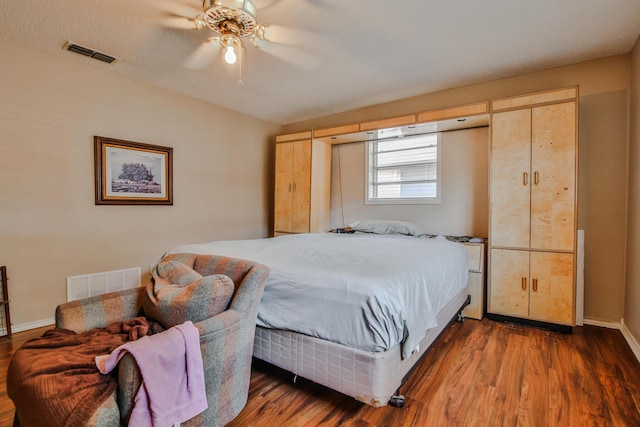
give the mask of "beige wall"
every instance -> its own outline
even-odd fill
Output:
[[[640,38],[634,48],[631,55],[632,68],[631,79],[631,97],[629,168],[630,172],[629,183],[628,238],[627,255],[627,268],[624,319],[626,326],[638,342],[640,342]]]
[[[55,305],[66,300],[66,276],[140,266],[145,277],[150,266],[167,250],[179,244],[229,238],[254,238],[268,236],[271,219],[273,136],[278,130],[277,126],[144,84],[114,76],[97,66],[93,67],[28,49],[19,49],[1,41],[0,82],[0,263],[8,267],[11,317],[15,328],[21,329],[53,317]],[[174,206],[94,206],[93,139],[95,135],[167,146],[174,148]]]
[[[578,227],[585,230],[585,318],[596,321],[620,323],[624,311],[627,192],[628,100],[630,81],[630,56],[622,55],[454,89],[370,107],[285,126],[283,133],[397,116],[404,114],[575,85],[580,85],[579,168],[579,214]],[[441,224],[432,224],[435,228]]]
[[[277,128],[270,124],[140,83],[116,77],[96,67],[90,67],[27,49],[19,49],[1,42],[0,53],[5,59],[0,65],[0,263],[9,269],[13,325],[24,326],[52,317],[55,305],[65,300],[65,277],[71,275],[140,266],[144,272],[164,251],[180,243],[230,238],[267,237],[271,223],[273,151],[271,137],[276,131],[287,132],[332,126],[578,84],[580,88],[580,152],[579,227],[586,230],[585,318],[618,323],[622,317],[636,337],[640,337],[640,269],[637,262],[640,251],[640,181],[639,46],[631,56],[619,56],[416,97]],[[174,206],[159,207],[94,206],[92,135],[99,135],[174,147]],[[486,215],[478,201],[476,214],[448,222],[433,206],[407,214],[406,219],[416,219],[431,230],[438,228],[459,235],[467,223],[471,234],[481,234]],[[343,183],[346,222],[364,208],[353,198],[364,191],[364,184]],[[629,228],[625,300],[626,196],[629,183]],[[344,146],[343,157],[365,162],[357,147]],[[627,181],[627,130],[631,128],[630,177]],[[336,194],[332,193],[332,223],[337,223]],[[632,106],[630,125],[628,105],[629,92]],[[388,216],[386,211],[378,211],[376,217]]]
[[[488,232],[488,165],[487,161],[488,143],[488,127],[446,132],[442,133],[442,186],[441,205],[365,205],[365,156],[366,146],[364,142],[333,146],[331,198],[331,228],[341,227],[357,220],[368,219],[394,219],[410,221],[422,226],[428,232],[434,234],[479,236],[486,237]]]

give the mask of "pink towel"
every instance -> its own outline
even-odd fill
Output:
[[[135,397],[129,425],[138,427],[159,426],[165,427],[186,421],[207,409],[203,364],[199,341],[199,332],[190,320],[160,333],[143,337],[135,341],[128,342],[118,347],[110,354],[96,357],[96,365],[103,374],[112,371],[126,351],[131,353],[140,369],[143,383]]]

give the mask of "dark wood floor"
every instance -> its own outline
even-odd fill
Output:
[[[455,323],[449,328],[423,360],[402,389],[407,401],[404,408],[385,407],[373,408],[325,388],[301,379],[292,384],[292,375],[257,362],[254,366],[248,405],[229,427],[258,426],[395,426],[556,426],[560,427],[613,426],[640,426],[640,365],[619,331],[589,326],[575,328],[574,333],[568,335],[487,320],[477,321],[469,319],[462,324]]]
[[[575,328],[573,334],[566,335],[523,326],[485,321],[466,320],[463,324],[454,323],[442,336],[420,364],[402,389],[406,399],[405,408],[373,408],[333,391],[299,378],[294,385],[292,375],[260,362],[254,363],[249,400],[245,408],[228,427],[367,426],[555,426],[561,427],[614,426],[640,426],[640,365],[619,331],[589,326]],[[15,334],[13,340],[0,340],[0,426],[11,426],[13,405],[6,395],[6,370],[11,353],[25,340],[40,335],[46,328]]]

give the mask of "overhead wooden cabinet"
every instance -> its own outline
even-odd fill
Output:
[[[310,140],[310,131],[301,134],[289,135],[283,135],[276,138],[276,158],[275,175],[274,230],[276,235],[294,233],[303,233],[327,231],[329,221],[330,179],[330,145]],[[300,136],[308,139],[292,140]]]
[[[577,147],[577,88],[565,89],[492,102],[491,130],[490,215],[490,235],[488,301],[488,313],[572,326],[575,321],[575,278]]]

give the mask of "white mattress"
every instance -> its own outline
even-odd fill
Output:
[[[405,376],[445,328],[453,317],[457,314],[467,297],[467,292],[465,288],[448,301],[437,314],[438,326],[429,330],[420,342],[419,349],[406,358],[401,357],[400,345],[383,352],[369,352],[350,348],[343,345],[289,331],[257,327],[254,345],[254,357],[260,359],[298,375],[352,397],[369,405],[377,407],[386,405],[401,385]]]
[[[293,331],[367,352],[384,352],[402,343],[402,355],[407,356],[416,348],[426,331],[439,325],[436,315],[444,305],[462,290],[466,292],[467,278],[467,255],[464,246],[449,241],[392,235],[318,233],[293,235],[267,239],[226,241],[181,246],[170,251],[223,255],[251,260],[267,265],[271,269],[259,308],[257,324],[262,327]]]

